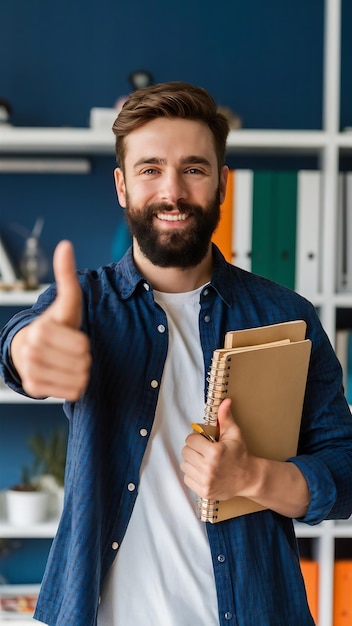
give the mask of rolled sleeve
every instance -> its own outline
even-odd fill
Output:
[[[288,460],[296,465],[303,474],[308,486],[310,497],[310,503],[306,515],[297,520],[312,525],[318,524],[328,518],[337,498],[337,491],[334,479],[326,464],[316,457],[307,455],[303,455]]]

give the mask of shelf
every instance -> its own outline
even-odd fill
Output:
[[[49,285],[41,285],[39,289],[34,290],[12,289],[0,289],[0,306],[17,306],[30,305],[34,304],[39,296]]]
[[[337,138],[337,144],[340,149],[342,153],[352,153],[352,132],[346,132],[344,133],[340,133]]]
[[[33,128],[8,127],[0,130],[0,154],[36,154],[40,153],[55,154],[114,154],[114,136],[111,130],[93,130],[89,128]]]
[[[0,158],[0,173],[8,173],[21,174],[25,173],[36,174],[88,174],[91,170],[91,165],[89,159],[79,158],[50,158],[46,157],[40,158],[23,158],[14,157],[10,158]]]
[[[295,533],[297,538],[311,538],[320,537],[325,534],[328,529],[333,527],[333,522],[327,521],[323,522],[320,524],[312,526],[304,523],[294,521],[294,527]]]
[[[3,585],[0,585],[0,623],[12,625],[17,624],[28,624],[32,618],[34,609],[38,596],[40,588],[40,585],[28,585],[7,584]]]
[[[227,145],[227,151],[229,154],[251,152],[269,154],[319,154],[324,147],[326,147],[328,140],[328,135],[322,131],[297,131],[275,130],[252,130],[242,129],[240,130],[234,130],[229,133]]]
[[[348,308],[352,308],[352,293],[340,293],[335,295],[333,298],[333,302],[335,307]]]
[[[0,154],[37,154],[41,153],[52,154],[58,154],[115,155],[115,138],[111,130],[95,130],[88,128],[28,128],[11,127],[0,130]],[[324,131],[260,130],[241,129],[230,131],[227,144],[229,154],[248,152],[260,152],[268,154],[317,154],[327,145],[328,137]]]
[[[335,524],[334,533],[334,537],[337,538],[352,538],[352,521],[340,522]]]
[[[54,398],[36,399],[28,397],[13,391],[9,388],[4,388],[1,384],[0,391],[0,404],[31,404],[35,403],[58,404],[62,404],[64,399]]]
[[[34,624],[37,626],[45,626],[44,622],[37,621],[33,622],[33,617],[30,615],[21,617],[20,615],[15,615],[10,617],[4,615],[0,613],[0,624],[3,626],[30,626],[30,625],[34,626]]]
[[[56,534],[59,520],[56,518],[52,518],[42,523],[31,526],[19,527],[21,526],[14,526],[4,519],[0,517],[0,538],[53,538]]]

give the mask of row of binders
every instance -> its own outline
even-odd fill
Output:
[[[352,329],[338,329],[336,332],[336,337],[335,352],[341,364],[343,372],[343,381],[345,396],[350,406],[352,406]],[[351,327],[352,325],[352,319],[351,321]]]
[[[333,610],[333,626],[350,626],[352,623],[352,560],[337,560],[334,564]],[[309,559],[302,558],[300,562],[302,574],[304,579],[309,607],[314,621],[318,623],[319,585],[319,567],[317,562]]]
[[[219,226],[214,235],[214,240],[229,261],[245,269],[264,276],[292,288],[306,297],[311,298],[320,291],[321,278],[323,205],[322,200],[322,174],[319,170],[275,171],[239,169],[230,171],[226,197],[222,207],[222,214]],[[337,292],[352,292],[352,172],[339,175],[339,191],[336,206],[336,213],[338,222],[336,288]]]

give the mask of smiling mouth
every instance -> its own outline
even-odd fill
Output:
[[[183,213],[174,214],[172,213],[157,213],[156,216],[159,220],[171,222],[176,222],[185,221],[187,218],[187,214]]]

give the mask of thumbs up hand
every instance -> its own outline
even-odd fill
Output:
[[[61,323],[73,329],[79,329],[82,321],[82,296],[81,289],[76,274],[74,254],[73,248],[70,242],[66,241],[61,241],[56,248],[53,259],[53,267],[57,290],[57,296],[55,301],[51,306],[51,316],[59,323]]]
[[[221,404],[218,410],[218,420],[220,433],[218,442],[213,443],[198,434],[191,434],[187,437],[185,446],[182,452],[183,461],[181,467],[185,474],[184,480],[186,485],[201,497],[212,500],[226,500],[237,495],[247,495],[251,485],[256,479],[254,472],[256,466],[255,457],[250,456],[240,430],[233,418],[231,411],[231,400],[226,399]]]
[[[91,363],[90,346],[88,337],[80,331],[82,316],[82,293],[76,274],[73,248],[70,242],[64,240],[58,244],[54,254],[53,264],[57,290],[56,298],[44,313],[18,332],[14,337],[11,344],[11,358],[21,379],[23,388],[32,397],[45,397],[49,396],[67,399],[72,401],[77,400],[87,386]]]

